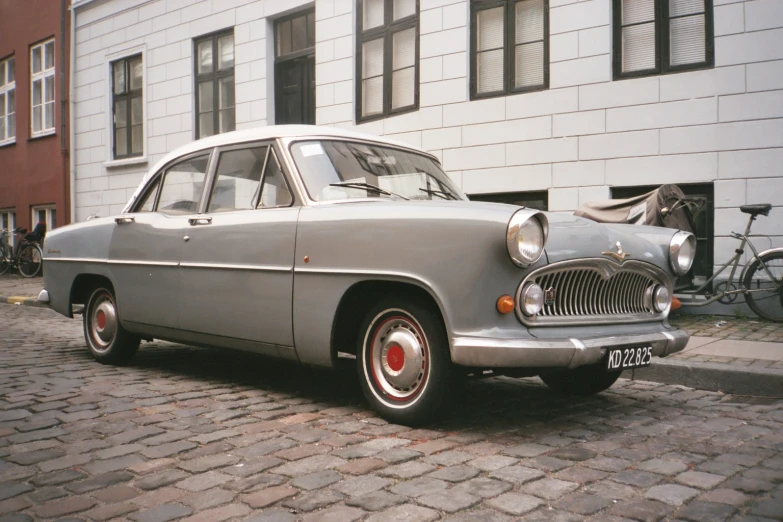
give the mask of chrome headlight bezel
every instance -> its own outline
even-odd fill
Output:
[[[692,266],[695,258],[696,248],[696,239],[693,233],[683,231],[679,231],[672,236],[669,247],[669,260],[670,266],[675,274],[679,276],[686,274]],[[683,258],[682,255],[688,255],[687,250],[689,246],[690,250],[689,257]]]
[[[517,305],[522,313],[528,317],[532,317],[538,314],[544,306],[544,290],[536,283],[529,282],[520,287],[517,297]]]
[[[526,267],[531,265],[539,260],[544,251],[548,237],[548,220],[542,212],[530,209],[521,209],[512,216],[507,226],[506,241],[507,250],[511,259],[517,266]],[[542,238],[540,245],[536,245],[537,249],[534,255],[525,255],[519,245],[519,239],[520,233],[530,226],[535,226],[539,227],[541,232],[540,237]]]
[[[671,306],[671,295],[668,288],[664,285],[659,284],[655,284],[648,287],[645,292],[645,306],[656,313],[663,314],[667,313]]]

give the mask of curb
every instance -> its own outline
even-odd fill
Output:
[[[48,307],[48,304],[37,301],[37,298],[33,297],[15,296],[4,296],[0,295],[0,303],[36,307],[41,307],[45,308]]]
[[[783,397],[783,370],[766,368],[742,367],[714,363],[659,359],[654,361],[650,367],[634,370],[634,379],[658,382],[666,384],[681,385],[698,389],[736,395],[744,395],[779,398]]]

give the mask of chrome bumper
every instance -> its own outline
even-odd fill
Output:
[[[652,356],[666,356],[684,349],[690,337],[688,333],[679,329],[648,334],[581,339],[571,338],[553,340],[519,339],[501,339],[482,337],[457,337],[453,339],[451,355],[453,363],[463,366],[482,368],[521,368],[552,367],[573,368],[601,361],[609,347],[628,345],[652,345]]]

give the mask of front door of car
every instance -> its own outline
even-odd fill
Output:
[[[180,292],[179,299],[180,327],[184,330],[233,339],[240,347],[247,341],[267,345],[263,351],[274,351],[273,346],[292,347],[292,293],[295,238],[298,211],[272,145],[268,143],[255,143],[219,149],[210,195],[203,213],[190,220],[187,234],[190,238],[183,246],[180,261]]]
[[[179,289],[179,260],[183,243],[183,229],[187,229],[189,217],[196,214],[202,195],[209,157],[209,153],[199,153],[172,164],[153,177],[146,190],[130,212],[117,217],[109,251],[109,262],[114,279],[118,307],[123,321],[174,329],[178,327],[177,300]]]

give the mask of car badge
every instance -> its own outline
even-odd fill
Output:
[[[545,291],[545,297],[544,304],[547,305],[552,305],[555,303],[556,295],[556,290],[553,288],[555,287],[551,287]]]
[[[623,262],[625,258],[629,257],[631,254],[623,252],[622,246],[620,242],[621,241],[617,241],[616,246],[618,252],[614,252],[608,251],[602,252],[602,255],[606,255],[612,257],[616,260],[621,263]]]

